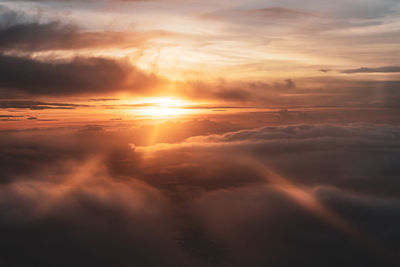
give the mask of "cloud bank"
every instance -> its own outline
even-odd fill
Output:
[[[135,140],[127,138],[122,132],[108,131],[98,127],[87,127],[77,132],[64,129],[10,132],[1,132],[1,167],[3,171],[0,202],[0,231],[3,237],[1,257],[2,263],[15,266],[25,266],[29,263],[52,267],[56,261],[63,266],[83,266],[94,264],[101,266],[225,266],[280,266],[299,264],[310,266],[380,266],[396,266],[399,248],[397,227],[400,220],[400,207],[398,178],[400,173],[396,159],[400,156],[399,131],[397,126],[367,124],[335,125],[331,124],[319,125],[318,124],[268,127],[226,133],[221,135],[194,136],[181,143],[159,144],[147,147],[133,146]],[[317,203],[317,208],[309,203]]]

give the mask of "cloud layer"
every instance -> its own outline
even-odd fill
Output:
[[[336,125],[309,125],[268,127],[207,136],[189,138],[185,142],[173,144],[160,144],[148,147],[132,146],[135,140],[126,138],[123,133],[105,131],[98,127],[88,127],[79,131],[59,130],[7,132],[1,133],[1,160],[3,173],[0,202],[0,230],[3,236],[1,258],[4,265],[25,266],[28,262],[48,266],[60,261],[61,266],[94,264],[102,266],[225,266],[281,266],[296,264],[311,266],[380,266],[397,266],[398,241],[397,226],[400,221],[400,204],[397,179],[400,170],[396,161],[400,152],[398,127],[368,124]]]

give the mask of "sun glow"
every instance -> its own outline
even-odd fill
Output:
[[[171,97],[166,97],[164,98],[155,98],[147,99],[140,104],[139,105],[143,106],[136,110],[140,114],[145,116],[158,117],[174,116],[185,115],[192,112],[188,109],[184,107],[190,104],[180,99],[175,98]]]
[[[148,108],[144,109],[141,111],[143,115],[146,115],[156,117],[160,117],[171,116],[182,115],[186,113],[185,110],[177,108],[165,107],[155,107],[151,108]]]
[[[176,107],[183,106],[187,104],[183,100],[171,97],[166,97],[162,98],[152,98],[147,100],[146,102],[149,103],[157,105],[161,107]]]

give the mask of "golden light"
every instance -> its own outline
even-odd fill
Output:
[[[161,107],[176,107],[183,106],[188,103],[186,103],[182,100],[175,98],[169,97],[166,97],[162,98],[152,98],[147,100],[146,102],[149,103],[155,104]]]
[[[157,117],[173,116],[186,114],[185,113],[185,110],[183,110],[178,108],[162,107],[156,107],[152,108],[149,108],[142,110],[142,114],[145,115]]]
[[[145,99],[142,107],[134,111],[141,115],[153,117],[160,117],[175,116],[184,115],[192,113],[192,111],[183,107],[187,106],[189,104],[183,100],[171,97],[165,97],[163,98],[155,98]]]

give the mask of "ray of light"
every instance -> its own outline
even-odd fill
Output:
[[[362,244],[375,253],[376,253],[389,258],[384,247],[380,242],[359,229],[339,214],[330,209],[318,200],[313,194],[291,182],[290,180],[282,176],[271,170],[263,164],[253,159],[249,158],[247,160],[249,164],[260,172],[266,180],[286,195],[304,208],[310,211],[314,215],[327,223],[336,229]]]

